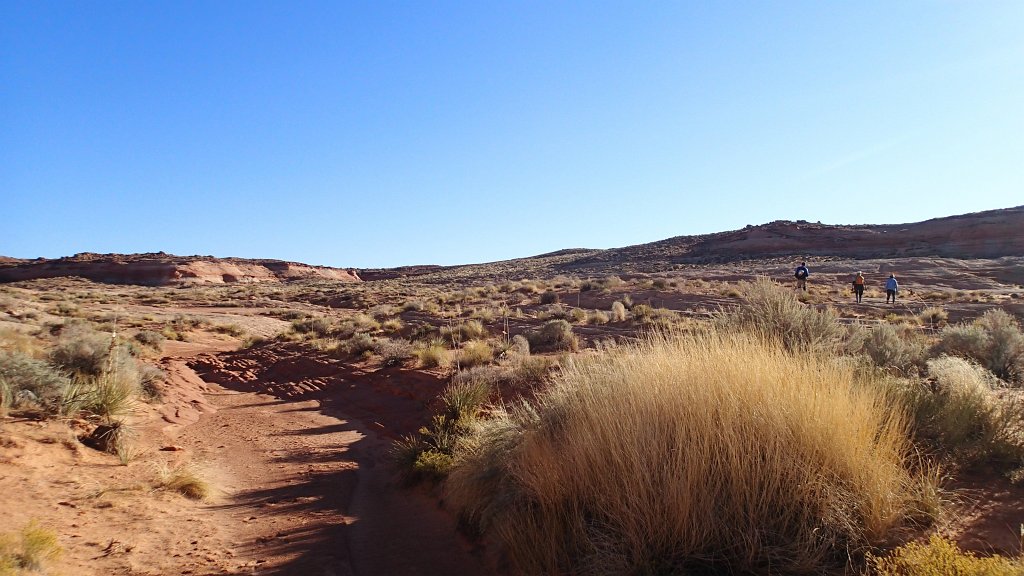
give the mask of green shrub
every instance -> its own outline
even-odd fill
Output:
[[[332,328],[331,323],[325,318],[319,317],[296,320],[292,321],[292,328],[296,333],[303,334],[313,334],[319,337],[326,337],[332,333]]]
[[[342,347],[344,351],[351,355],[356,356],[364,355],[365,353],[374,351],[375,347],[375,339],[367,334],[363,333],[359,333],[354,335],[345,342]]]
[[[876,387],[858,386],[852,366],[810,354],[791,354],[749,336],[654,339],[637,347],[621,347],[591,360],[572,362],[537,399],[505,410],[495,409],[460,440],[446,486],[450,501],[459,507],[469,523],[495,539],[516,570],[532,574],[808,574],[839,573],[850,560],[895,536],[921,512],[917,502],[921,480],[908,472],[911,448],[900,413],[891,411]]]
[[[559,319],[548,321],[538,330],[527,332],[526,337],[529,342],[531,350],[537,351],[548,350],[565,350],[574,351],[578,349],[578,338],[573,332],[572,327],[567,321]]]

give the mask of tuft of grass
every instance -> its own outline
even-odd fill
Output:
[[[489,343],[485,341],[474,340],[465,343],[458,353],[458,362],[460,367],[467,368],[483,365],[491,362],[494,357],[494,352]]]
[[[422,347],[414,351],[421,367],[426,368],[431,368],[435,367],[446,368],[451,364],[451,359],[447,347],[438,341],[428,343]]]
[[[186,463],[173,467],[164,466],[158,469],[156,488],[176,492],[190,499],[202,501],[208,500],[213,492],[212,485],[204,476],[199,467],[193,463]]]
[[[56,533],[51,530],[41,527],[34,519],[16,533],[8,533],[0,534],[0,574],[20,574],[22,570],[41,572],[48,563],[59,558],[63,551],[58,542]]]
[[[1009,558],[997,555],[986,557],[979,557],[969,552],[964,552],[954,542],[934,533],[926,543],[914,542],[904,545],[881,557],[869,556],[868,562],[873,576],[1019,576],[1024,573],[1024,562],[1019,558]]]
[[[639,345],[619,347],[593,359],[570,361],[551,386],[532,401],[492,411],[493,417],[479,421],[460,443],[447,483],[448,493],[470,522],[499,541],[517,569],[530,573],[674,574],[691,573],[754,573],[817,574],[845,566],[851,558],[887,541],[920,513],[918,479],[908,471],[911,448],[902,414],[888,409],[888,399],[875,387],[857,385],[854,367],[813,354],[792,352],[747,335],[703,334],[686,337],[653,336]]]
[[[456,341],[461,342],[480,339],[486,337],[487,333],[483,323],[476,319],[472,319],[454,326],[446,326],[442,327],[441,332],[442,337]]]
[[[931,328],[940,328],[945,326],[948,322],[948,312],[941,307],[934,306],[923,309],[917,316],[918,320],[924,325]]]

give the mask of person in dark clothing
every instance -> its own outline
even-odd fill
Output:
[[[807,267],[805,262],[802,262],[795,270],[794,275],[796,279],[796,286],[798,290],[806,291],[806,280],[809,275],[809,270]]]

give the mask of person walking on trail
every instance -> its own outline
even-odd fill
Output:
[[[853,282],[853,286],[857,304],[858,303],[861,303],[863,297],[865,280],[862,272],[858,272]]]
[[[898,290],[898,283],[895,277],[894,273],[891,273],[885,284],[886,294],[887,299],[885,303],[889,303],[891,297],[891,301],[894,305],[896,302],[896,298]]]
[[[809,270],[807,267],[805,262],[801,262],[801,263],[795,270],[796,286],[798,290],[806,291],[806,280],[809,275]]]

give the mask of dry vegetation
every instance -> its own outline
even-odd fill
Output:
[[[1024,478],[1024,419],[1020,404],[1024,373],[1024,341],[1012,293],[920,288],[910,305],[854,307],[844,288],[813,283],[805,294],[753,273],[741,280],[682,274],[570,276],[550,273],[560,255],[515,269],[507,263],[444,270],[420,277],[341,285],[324,282],[169,289],[101,287],[85,282],[66,290],[44,282],[0,288],[0,415],[87,421],[84,441],[129,463],[135,458],[131,417],[139,403],[159,403],[160,374],[147,362],[165,346],[216,334],[254,350],[296,350],[363,373],[393,375],[400,394],[425,394],[401,388],[404,375],[416,370],[441,383],[421,401],[434,409],[417,432],[394,444],[393,459],[406,481],[437,483],[473,538],[492,544],[523,573],[591,574],[790,573],[942,574],[952,564],[964,574],[1020,574],[1017,559],[973,557],[942,538],[920,543],[937,523],[950,522],[946,480],[966,470],[989,470],[996,478]],[[194,464],[160,469],[152,486],[202,501],[212,490]],[[27,567],[4,558],[0,572]]]

